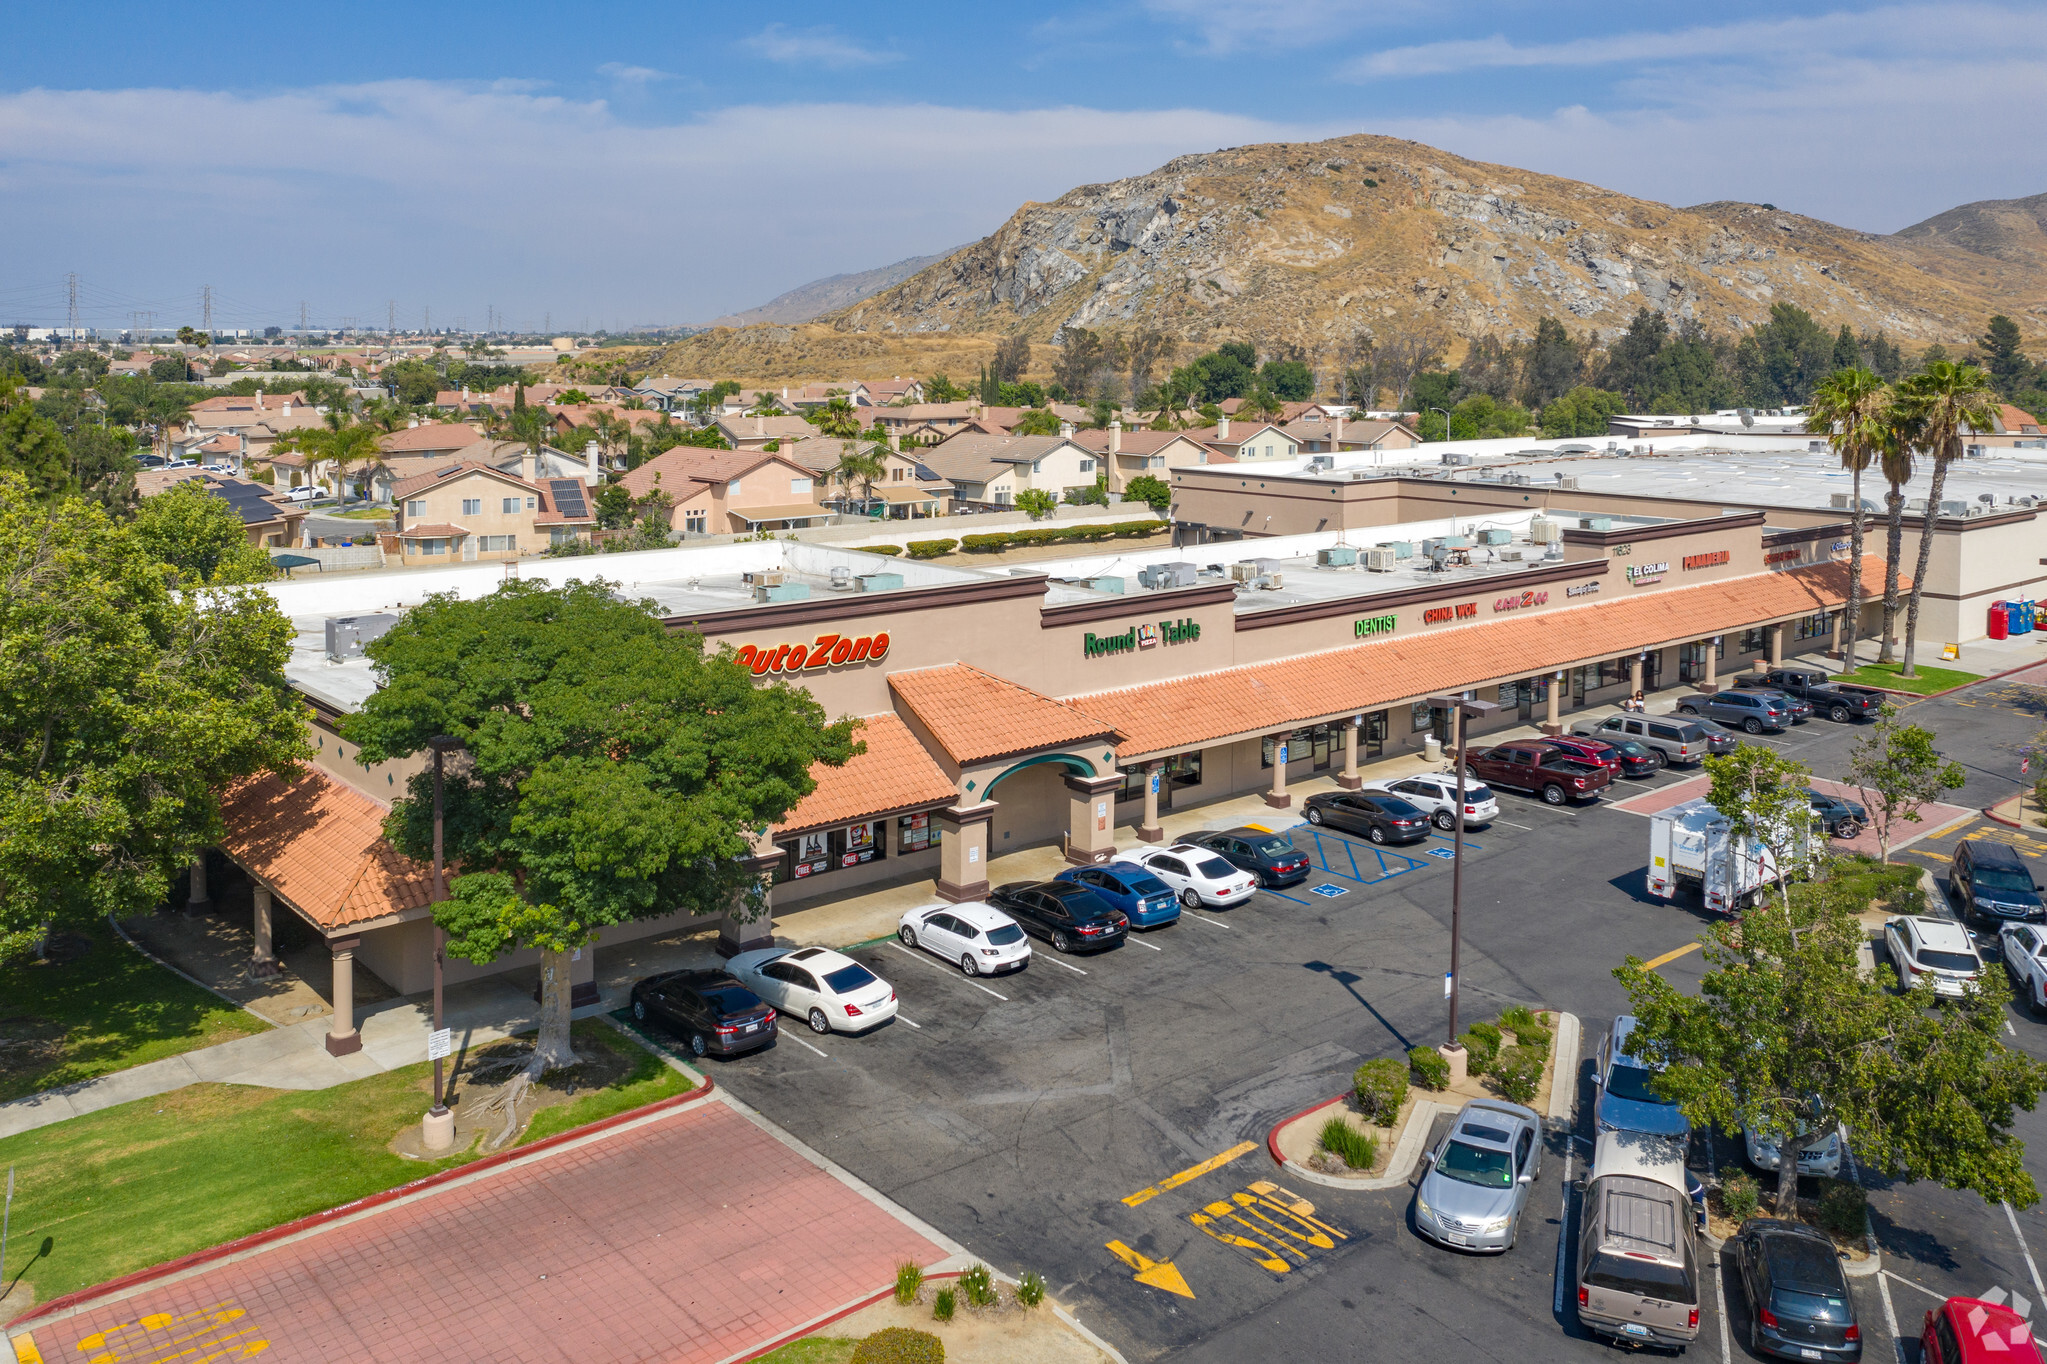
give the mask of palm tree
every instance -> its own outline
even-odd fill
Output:
[[[1895,623],[1899,608],[1898,586],[1901,566],[1904,488],[1913,475],[1913,454],[1909,437],[1901,425],[1902,416],[1895,402],[1883,422],[1877,454],[1881,473],[1887,482],[1886,505],[1887,528],[1884,605],[1878,663],[1895,662]]]
[[[847,441],[842,448],[841,457],[830,471],[830,477],[849,493],[855,484],[861,485],[863,502],[871,502],[873,485],[883,477],[886,470],[885,453],[871,447],[864,450],[851,441]]]
[[[1816,388],[1808,407],[1810,420],[1820,425],[1843,467],[1851,473],[1851,568],[1845,612],[1847,627],[1844,654],[1844,672],[1856,667],[1856,649],[1861,617],[1862,573],[1865,519],[1861,490],[1863,473],[1872,464],[1883,441],[1885,421],[1892,395],[1879,376],[1863,368],[1848,368],[1836,372]]]
[[[761,416],[780,415],[782,410],[779,400],[771,390],[762,389],[757,392],[753,405],[747,410],[746,415]]]
[[[846,396],[832,397],[822,408],[813,412],[809,419],[817,428],[820,435],[844,439],[856,438],[860,433],[858,414]]]
[[[1919,607],[1930,560],[1934,526],[1949,465],[1962,455],[1965,430],[1994,430],[1997,400],[1988,374],[1974,366],[1937,360],[1921,373],[1900,383],[1898,399],[1907,436],[1930,454],[1934,464],[1906,618],[1906,642],[1900,677],[1912,677]]]

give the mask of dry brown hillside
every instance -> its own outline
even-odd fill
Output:
[[[653,372],[679,378],[734,379],[750,387],[816,380],[928,376],[943,371],[956,381],[971,382],[981,365],[992,359],[997,339],[996,335],[920,334],[857,334],[814,323],[791,326],[769,325],[739,329],[717,328],[685,339],[664,350]],[[1033,372],[1050,368],[1049,346],[1034,357]]]

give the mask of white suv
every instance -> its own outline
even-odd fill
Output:
[[[1365,782],[1361,789],[1396,795],[1430,814],[1435,827],[1446,831],[1453,829],[1455,822],[1457,785],[1455,776],[1438,773],[1426,773],[1404,778]],[[1498,803],[1490,788],[1482,783],[1467,779],[1465,794],[1465,820],[1467,829],[1485,827],[1500,815]]]
[[[979,901],[911,909],[899,921],[898,937],[905,947],[923,949],[958,966],[965,975],[997,974],[1025,967],[1031,958],[1031,947],[1021,927],[1007,915]]]
[[[1984,965],[1966,929],[1955,921],[1924,916],[1902,916],[1888,921],[1885,927],[1885,944],[1902,985],[1910,990],[1922,975],[1931,977],[1937,995],[1960,997],[1975,985]]]
[[[1202,905],[1227,908],[1248,901],[1258,885],[1253,873],[1237,869],[1211,849],[1192,844],[1180,843],[1165,848],[1139,853],[1132,859],[1176,892],[1184,905],[1190,909]]]

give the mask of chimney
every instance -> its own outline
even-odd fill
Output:
[[[1070,440],[1074,433],[1074,427],[1072,423],[1068,421],[1061,421],[1059,429],[1059,433],[1062,438]]]
[[[282,410],[282,415],[288,418],[291,414],[292,402],[291,395],[287,394],[284,398]]]
[[[1336,412],[1332,418],[1333,422],[1331,444],[1331,451],[1339,450],[1343,432],[1344,418],[1342,412]]]
[[[461,397],[466,401],[470,396],[468,386],[465,384],[461,389]]]
[[[417,417],[408,418],[408,429],[417,428],[420,424]]]
[[[595,439],[586,443],[585,457],[588,471],[586,482],[593,486],[602,480],[599,444]]]
[[[1108,437],[1107,450],[1112,456],[1120,451],[1122,428],[1120,420],[1112,420],[1108,428]]]
[[[259,386],[255,392],[256,404],[257,409],[262,410],[265,406],[263,389]]]
[[[761,415],[756,415],[755,422],[756,429],[755,435],[765,436],[765,417]]]
[[[1216,438],[1219,441],[1227,440],[1229,436],[1229,422],[1226,415],[1218,419]]]

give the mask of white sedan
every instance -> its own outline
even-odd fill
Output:
[[[1810,1141],[1800,1152],[1797,1163],[1799,1176],[1838,1178],[1842,1165],[1843,1142],[1840,1128]],[[1775,1140],[1744,1130],[1745,1148],[1748,1161],[1760,1170],[1777,1171],[1781,1163],[1780,1146]]]
[[[2016,994],[2034,1011],[2047,1011],[2047,927],[2020,923],[2007,923],[2000,930],[2000,940],[2004,965]]]
[[[923,949],[957,966],[967,975],[996,974],[1024,968],[1031,958],[1031,948],[1022,928],[1007,915],[979,901],[910,909],[899,921],[898,937],[905,947]]]
[[[1394,795],[1429,813],[1436,827],[1446,831],[1455,828],[1457,785],[1455,776],[1439,773],[1423,773],[1408,777],[1363,783],[1362,790]],[[1491,789],[1482,783],[1467,779],[1464,812],[1467,829],[1485,827],[1499,817],[1499,805]]]
[[[726,968],[749,989],[787,1015],[804,1019],[815,1033],[824,1034],[837,1030],[861,1032],[895,1017],[898,1007],[894,990],[865,966],[836,951],[818,947],[794,949],[779,947],[739,953],[730,959]]]
[[[1191,909],[1204,904],[1226,909],[1249,899],[1259,883],[1252,873],[1238,869],[1209,849],[1193,844],[1181,843],[1137,854],[1131,860],[1144,867],[1176,892],[1184,905]]]

